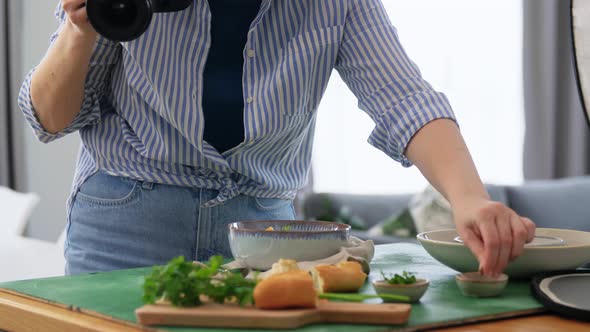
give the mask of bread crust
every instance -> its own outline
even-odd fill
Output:
[[[358,262],[352,261],[348,261],[344,262],[341,262],[335,265],[319,265],[312,268],[311,272],[317,288],[321,291],[326,292],[356,292],[364,285],[367,275],[362,270],[362,266]]]
[[[299,270],[273,275],[259,282],[255,288],[253,294],[255,306],[260,309],[307,308],[315,308],[317,304],[317,293],[314,287],[313,279],[307,271]]]

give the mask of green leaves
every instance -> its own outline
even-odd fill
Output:
[[[235,301],[241,305],[248,305],[253,303],[253,291],[256,281],[246,279],[239,273],[232,272],[222,268],[223,260],[222,256],[212,256],[207,264],[201,265],[185,261],[184,257],[180,256],[173,259],[164,266],[154,267],[150,275],[145,277],[143,288],[144,289],[143,302],[147,304],[153,304],[159,299],[164,299],[176,306],[195,306],[201,304],[201,296],[207,296],[210,300],[220,303],[227,301]]]
[[[381,275],[383,276],[384,280],[390,284],[412,284],[416,282],[416,278],[414,274],[410,272],[404,271],[403,270],[402,275],[396,274],[392,277],[388,278],[381,270]]]

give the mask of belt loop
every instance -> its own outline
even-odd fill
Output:
[[[144,182],[146,181],[142,182],[142,188],[146,190],[152,190],[153,188],[153,183],[151,182]]]

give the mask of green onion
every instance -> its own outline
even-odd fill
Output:
[[[353,294],[331,293],[323,293],[319,295],[319,298],[333,300],[338,300],[356,302],[361,302],[368,299],[372,299],[379,298],[398,301],[409,302],[410,298],[406,296],[387,294],[375,294],[377,295],[369,294]]]

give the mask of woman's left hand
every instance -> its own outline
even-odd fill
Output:
[[[472,251],[479,261],[479,270],[486,276],[498,276],[510,262],[522,254],[524,245],[533,240],[536,226],[530,219],[520,216],[502,203],[492,201],[488,199],[479,197],[468,197],[457,202],[453,207],[453,212],[457,229],[466,246]]]

